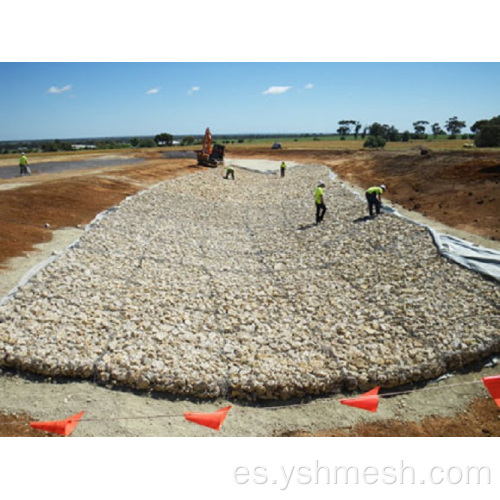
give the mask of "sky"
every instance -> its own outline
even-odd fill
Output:
[[[420,0],[418,9],[395,0],[335,2],[335,9],[325,10],[325,0],[309,0],[308,5],[279,1],[258,0],[237,10],[229,0],[215,0],[197,4],[143,0],[139,9],[116,8],[116,3],[88,0],[85,7],[60,0],[45,0],[26,7],[13,1],[4,5],[4,18],[17,21],[3,24],[0,34],[0,140],[58,139],[121,136],[149,136],[164,132],[176,135],[202,135],[207,125],[215,135],[236,134],[335,133],[341,120],[358,120],[364,127],[376,122],[412,131],[414,122],[423,120],[443,126],[454,115],[470,127],[475,121],[500,115],[500,65],[498,61],[497,16],[484,14],[495,10],[495,0],[475,0],[474,9],[451,9],[448,1]]]
[[[357,120],[364,126],[376,122],[395,126],[399,131],[413,130],[413,122],[421,120],[439,124],[444,130],[447,119],[455,116],[466,123],[465,133],[476,120],[491,118],[500,114],[500,63],[490,63],[350,62],[264,62],[136,62],[113,63],[67,62],[0,62],[0,140],[64,139],[94,137],[155,135],[164,132],[176,135],[202,134],[207,126],[214,134],[279,133],[329,133],[337,131],[339,120]]]

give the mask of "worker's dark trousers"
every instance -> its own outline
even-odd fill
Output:
[[[230,175],[232,178],[233,181],[234,179],[234,171],[230,171],[226,172],[226,174],[224,178],[227,179]]]
[[[374,193],[366,193],[366,198],[368,203],[369,213],[372,218],[374,215],[374,208],[375,206],[376,213],[380,215],[381,203],[378,199],[376,194]]]
[[[325,213],[327,209],[324,203],[319,203],[321,204],[316,203],[316,223],[318,223],[322,221],[324,217]]]
[[[281,177],[284,177],[285,175],[285,168],[280,167],[282,168],[280,168],[281,173]]]

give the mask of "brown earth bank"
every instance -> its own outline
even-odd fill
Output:
[[[498,409],[493,403],[491,399],[476,399],[461,413],[452,418],[433,416],[427,417],[419,422],[400,421],[393,419],[369,424],[361,423],[346,429],[330,429],[313,433],[299,430],[282,434],[281,437],[414,437],[477,437],[500,436],[500,417]]]
[[[124,167],[113,167],[89,170],[72,171],[67,173],[33,175],[29,177],[18,178],[0,182],[0,267],[9,258],[21,255],[33,250],[34,245],[50,240],[53,230],[70,227],[80,227],[90,222],[99,213],[108,208],[117,204],[125,198],[164,180],[196,171],[200,168],[191,160],[152,160],[144,164]]]
[[[432,152],[422,155],[420,148],[397,151],[361,151],[291,148],[275,151],[266,148],[246,147],[227,147],[227,156],[234,158],[274,159],[310,164],[323,164],[329,166],[341,179],[362,189],[381,182],[387,185],[386,198],[410,211],[417,212],[433,220],[487,239],[494,243],[500,241],[500,152],[456,151]],[[0,181],[0,276],[12,266],[13,258],[25,255],[35,250],[35,245],[50,241],[54,230],[71,227],[81,227],[90,222],[100,212],[119,203],[123,199],[162,181],[202,169],[191,159],[165,159],[163,150],[128,153],[147,160],[141,164],[37,175]],[[500,420],[498,408],[491,399],[478,399],[463,412],[452,418],[429,417],[418,424],[391,420],[380,423],[362,423],[349,430],[327,430],[317,436],[500,436]],[[23,436],[42,435],[29,427],[29,415],[0,415],[0,436]],[[49,161],[68,161],[64,155],[54,155]],[[8,160],[0,160],[0,168],[9,164]],[[285,435],[311,435],[299,431]],[[334,210],[334,200],[329,200],[330,205]]]
[[[0,437],[39,437],[54,436],[50,433],[41,431],[30,426],[30,421],[35,420],[27,414],[8,414],[0,412]]]

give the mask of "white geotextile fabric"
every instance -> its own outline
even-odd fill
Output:
[[[277,173],[280,169],[281,161],[273,160],[266,160],[238,159],[229,159],[225,161],[225,165],[229,164],[235,167],[259,172],[264,173]],[[301,164],[295,162],[289,161],[285,161],[287,168],[292,168]]]
[[[489,276],[500,282],[500,252],[474,245],[466,241],[459,238],[439,233],[428,226],[428,229],[431,234],[440,254],[460,264],[465,267]]]
[[[459,238],[441,233],[429,226],[415,221],[401,214],[392,207],[381,207],[384,210],[423,226],[429,231],[438,250],[441,255],[467,268],[499,281],[500,281],[500,252],[480,246]]]

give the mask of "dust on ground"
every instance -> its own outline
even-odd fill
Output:
[[[403,395],[382,399],[377,415],[338,405],[338,396],[291,403],[272,408],[225,401],[203,402],[167,398],[164,394],[140,393],[98,386],[89,382],[38,379],[24,374],[4,372],[0,375],[0,436],[44,435],[28,426],[30,420],[55,420],[85,410],[88,421],[82,420],[74,435],[89,436],[194,436],[214,435],[212,430],[184,422],[183,411],[211,411],[231,403],[233,407],[221,433],[226,436],[359,435],[403,436],[416,435],[451,436],[500,436],[498,409],[480,382],[481,377],[499,374],[493,363],[489,368],[476,367],[467,372]],[[394,206],[439,229],[491,248],[500,248],[500,152],[443,152],[421,155],[419,149],[398,152],[378,151],[374,152],[288,149],[279,151],[259,148],[229,147],[226,152],[232,157],[272,159],[330,166],[342,180],[361,192],[370,185],[384,183],[389,187],[386,196]],[[166,159],[162,150],[128,153],[147,160],[139,164],[76,170],[0,181],[0,255],[1,297],[11,290],[29,268],[69,246],[97,214],[129,196],[170,178],[200,170],[192,158]],[[73,155],[43,156],[44,161],[75,161],[81,157]],[[17,160],[2,159],[0,167],[9,165]],[[335,201],[329,200],[329,205],[334,211]]]

